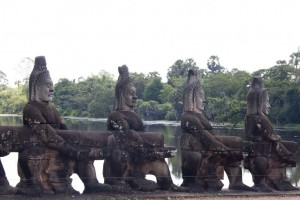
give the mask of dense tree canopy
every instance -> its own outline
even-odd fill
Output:
[[[92,75],[86,79],[82,79],[77,82],[75,80],[71,81],[67,79],[60,79],[58,83],[55,86],[55,96],[54,103],[58,108],[58,109],[63,115],[72,116],[95,117],[106,117],[113,108],[114,104],[114,88],[115,82],[112,75],[106,72],[102,71],[97,75]]]
[[[132,72],[131,76],[136,87],[139,100],[136,107],[136,111],[144,120],[179,120],[182,112],[182,101],[183,89],[189,69],[196,70],[201,81],[205,92],[205,114],[211,121],[224,123],[227,122],[235,124],[243,122],[247,107],[246,98],[250,83],[253,76],[261,76],[268,91],[270,97],[271,111],[269,117],[273,123],[283,124],[290,123],[300,123],[300,88],[300,71],[298,62],[300,53],[292,53],[290,61],[279,60],[273,67],[266,69],[261,69],[251,73],[237,69],[227,70],[220,65],[218,56],[211,56],[207,65],[208,69],[202,68],[201,70],[193,59],[179,60],[175,61],[168,69],[166,84],[162,82],[162,77],[156,72],[151,72],[147,74]],[[109,112],[113,111],[115,104],[114,92],[116,81],[112,75],[102,70],[99,74],[90,76],[86,78],[81,77],[76,80],[60,79],[55,85],[55,93],[54,104],[62,115],[67,116],[96,117],[106,118]],[[8,88],[7,83],[6,74],[0,70],[0,113],[21,113],[23,108],[27,101],[28,86],[26,81],[20,81],[17,88]],[[31,60],[27,58],[22,65],[27,66],[31,65]]]
[[[6,74],[0,70],[0,91],[5,90],[7,86],[7,81]]]
[[[210,56],[207,62],[207,66],[209,70],[212,70],[210,71],[214,73],[216,72],[220,72],[224,70],[225,68],[221,66],[219,61],[219,57],[215,55],[211,55],[213,56]]]

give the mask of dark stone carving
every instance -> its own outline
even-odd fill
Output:
[[[129,185],[136,190],[149,191],[157,189],[168,190],[181,190],[181,188],[174,185],[171,178],[168,166],[164,159],[170,157],[174,156],[176,148],[164,146],[163,135],[159,133],[145,133],[143,123],[139,116],[133,111],[137,99],[136,90],[130,77],[127,66],[124,65],[118,68],[120,74],[117,83],[115,90],[116,102],[116,107],[115,111],[111,112],[108,117],[107,124],[108,130],[112,131],[114,137],[110,138],[109,142],[118,148],[114,149],[110,158],[105,160],[103,174],[105,179],[105,183],[116,185]],[[144,178],[146,174],[153,174],[157,180],[157,184]]]
[[[77,173],[85,185],[85,193],[109,190],[111,187],[107,185],[99,184],[97,180],[93,162],[95,158],[91,149],[86,149],[87,152],[78,151],[78,145],[68,143],[65,138],[58,134],[58,130],[67,130],[66,126],[62,121],[58,112],[50,103],[53,97],[53,85],[48,69],[47,71],[45,57],[41,56],[35,58],[35,65],[30,78],[29,88],[30,94],[30,100],[23,110],[23,119],[24,125],[30,127],[29,136],[30,140],[41,141],[32,147],[26,148],[19,151],[18,172],[21,180],[17,187],[20,188],[31,188],[38,193],[78,193],[72,188],[70,176],[73,172]],[[87,157],[85,154],[92,155]]]
[[[18,160],[22,162],[19,170],[19,174],[21,176],[21,181],[16,188],[23,188],[17,192],[22,193],[36,195],[51,193],[55,192],[56,193],[65,193],[69,191],[60,191],[54,189],[57,187],[64,187],[69,186],[69,182],[65,182],[56,176],[54,168],[57,170],[62,169],[65,163],[57,163],[57,157],[53,157],[53,155],[57,155],[55,150],[46,147],[43,141],[42,141],[35,136],[30,126],[26,125],[20,127],[16,126],[12,127],[6,126],[0,126],[0,134],[10,136],[6,138],[6,142],[9,144],[6,152],[21,152],[25,154]],[[89,159],[96,160],[102,160],[110,155],[110,150],[107,146],[107,139],[110,133],[106,132],[88,132],[68,130],[57,130],[56,133],[65,140],[68,145],[76,146],[77,152],[76,158],[73,159],[75,163],[78,158],[82,161],[88,161]],[[69,175],[73,173],[74,169],[70,168],[68,172],[64,171],[59,171],[70,181]],[[103,186],[102,191],[110,191],[112,188],[108,186]],[[68,163],[73,158],[69,159],[65,154],[65,158]],[[53,191],[47,191],[48,187],[52,188]],[[56,167],[57,164],[61,167]],[[28,156],[26,160],[26,156]]]
[[[203,109],[204,92],[201,84],[196,74],[193,70],[189,70],[188,77],[184,90],[183,101],[183,111],[181,123],[182,133],[181,141],[182,161],[182,171],[183,181],[182,186],[187,187],[195,191],[218,191],[222,189],[223,185],[221,181],[219,180],[223,178],[224,169],[227,174],[229,179],[229,190],[253,190],[242,183],[242,173],[240,165],[243,158],[242,152],[243,146],[243,142],[241,138],[232,136],[218,136],[213,132],[212,127],[209,122],[202,113]]]
[[[263,85],[261,77],[254,77],[247,95],[247,114],[245,118],[245,133],[247,141],[245,151],[248,155],[245,159],[244,164],[246,169],[249,169],[253,176],[254,186],[259,190],[265,192],[271,192],[274,190],[284,191],[291,190],[298,190],[287,181],[286,176],[286,167],[296,167],[295,157],[294,156],[298,149],[298,143],[291,141],[283,141],[273,128],[272,125],[267,116],[270,108],[269,101],[269,97],[266,89]]]
[[[13,194],[22,193],[22,191],[18,190],[11,186],[10,185],[7,179],[5,171],[2,164],[1,159],[0,161],[0,194],[4,194],[6,195]],[[10,151],[10,140],[11,136],[5,132],[5,134],[1,134],[0,154],[0,158],[1,157],[8,155]],[[2,133],[1,131],[0,133]]]

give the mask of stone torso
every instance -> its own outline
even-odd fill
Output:
[[[137,131],[144,131],[144,126],[142,121],[138,115],[134,112],[130,111],[114,111],[109,114],[107,122],[107,126],[108,130],[127,130],[131,129]]]
[[[23,110],[23,124],[25,125],[42,124],[46,124],[50,125],[55,129],[60,129],[65,130],[68,128],[63,123],[59,114],[55,108],[49,104],[41,102],[31,101],[27,103],[27,104]]]
[[[208,120],[204,117],[202,113],[191,112],[187,111],[182,114],[181,126],[184,131],[189,132],[193,132],[196,130],[212,130],[212,127]]]

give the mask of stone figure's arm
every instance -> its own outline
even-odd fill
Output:
[[[130,129],[130,127],[126,119],[125,119],[121,116],[118,115],[108,116],[108,129],[118,131],[119,134],[127,139],[132,145],[137,146],[143,146],[143,140],[139,133],[136,131],[132,129]]]
[[[263,135],[263,138],[268,141],[273,142],[277,142],[281,141],[281,139],[280,135],[279,135],[275,133],[276,134],[272,133],[270,134],[267,133]]]
[[[130,141],[133,146],[143,146],[144,141],[143,140],[142,138],[138,132],[132,129],[126,131],[126,136],[129,141]]]
[[[33,131],[33,132],[42,142],[47,143],[51,142],[52,140],[56,140],[63,143],[64,139],[57,135],[56,131],[49,125],[43,115],[38,109],[33,106],[28,105],[24,108],[23,112],[23,116],[24,124],[29,125]]]
[[[271,123],[266,116],[262,118],[261,119],[258,124],[257,122],[257,127],[258,127],[262,135],[262,138],[265,140],[272,142],[277,142],[281,140],[281,137],[276,132],[273,128],[272,124]]]
[[[214,134],[210,125],[206,124],[209,121],[204,121],[204,126],[202,123],[198,118],[192,117],[188,117],[188,116],[182,118],[182,123],[181,125],[183,129],[184,130],[188,132],[194,136],[206,150],[227,150],[227,147],[225,146],[219,141],[215,138]]]
[[[53,127],[47,123],[46,119],[44,118],[42,114],[39,110],[32,106],[26,106],[23,111],[23,116],[24,124],[26,124],[30,126],[33,132],[37,137],[40,140],[48,147],[59,151],[71,157],[76,158],[78,157],[78,150],[74,147],[66,143],[64,139],[58,135]]]

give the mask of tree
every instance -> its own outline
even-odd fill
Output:
[[[158,120],[161,115],[159,108],[159,105],[157,101],[148,101],[138,100],[136,108],[138,115],[142,117],[145,120]]]
[[[55,83],[54,90],[55,90],[54,94],[54,98],[53,102],[57,108],[60,113],[64,116],[70,116],[72,115],[72,111],[75,110],[75,104],[74,98],[77,94],[77,90],[76,87],[73,82],[65,78],[61,79],[60,79],[56,85]]]
[[[292,88],[287,91],[286,92],[284,102],[284,107],[282,113],[286,117],[281,120],[283,120],[287,123],[300,123],[300,111],[299,113],[300,107],[300,103],[299,105],[300,99],[300,92],[298,88]]]
[[[190,58],[185,61],[181,60],[177,60],[173,65],[168,68],[167,78],[169,85],[170,83],[173,87],[174,86],[173,81],[172,79],[175,77],[182,77],[186,78],[188,73],[188,70],[192,69],[197,71],[199,69],[196,65],[196,62],[191,58]]]
[[[289,64],[293,66],[297,69],[300,62],[300,47],[298,47],[298,51],[296,53],[292,53],[290,56]]]
[[[286,65],[287,64],[286,60],[279,60],[275,62],[277,63],[275,64],[280,65]]]
[[[147,83],[148,81],[148,80],[145,75],[146,74],[140,73],[130,73],[130,77],[131,76],[133,80],[133,84],[135,85],[136,89],[136,94],[138,98],[143,98],[143,94]]]
[[[211,73],[207,74],[203,79],[203,83],[204,89],[206,96],[213,97],[226,97],[231,98],[239,92],[242,92],[242,95],[246,93],[241,91],[245,91],[246,87],[246,86],[249,82],[250,78],[250,74],[249,73],[245,71],[241,71],[235,68],[230,71],[223,72]]]
[[[106,117],[111,110],[113,109],[114,105],[114,88],[115,82],[113,79],[113,75],[105,71],[101,71],[98,75],[92,75],[85,79],[81,78],[80,82],[72,81],[65,79],[61,79],[55,86],[55,95],[54,102],[57,106],[59,111],[64,115],[72,116],[95,117]]]
[[[249,84],[251,77],[248,72],[239,70],[235,68],[230,71],[211,73],[209,73],[203,77],[203,86],[205,93],[207,104],[205,107],[205,113],[207,117],[216,122],[230,122],[235,124],[242,121],[246,113],[246,103],[247,85]]]
[[[159,93],[158,97],[162,103],[172,103],[172,99],[171,98],[172,96],[176,91],[177,90],[170,85],[166,83],[164,85],[163,83],[163,87],[160,91],[160,95]]]
[[[0,102],[0,113],[15,114],[21,114],[23,109],[27,102],[26,93],[25,95],[24,85],[19,86],[21,87],[8,89],[1,91],[0,92],[0,97],[1,95]]]
[[[213,56],[210,56],[207,62],[208,69],[212,71],[213,73],[218,72],[220,72],[224,70],[224,67],[221,66],[219,61],[219,57],[215,55],[211,55]]]
[[[5,90],[7,87],[8,79],[7,81],[6,74],[0,70],[0,91]]]
[[[145,101],[149,101],[151,100],[156,101],[160,103],[161,103],[161,101],[159,97],[160,92],[163,87],[163,85],[161,81],[161,77],[153,77],[146,86],[143,94],[143,98]]]
[[[299,76],[300,71],[292,66],[288,64],[284,64],[284,62],[278,62],[278,64],[270,68],[263,71],[264,72],[262,76],[264,80],[264,83],[268,91],[270,99],[271,110],[270,111],[269,117],[271,121],[277,124],[288,123],[298,121],[293,117],[298,116],[293,111],[298,109],[293,99],[297,99],[296,96],[299,85],[298,74]],[[258,74],[256,71],[254,74]]]

